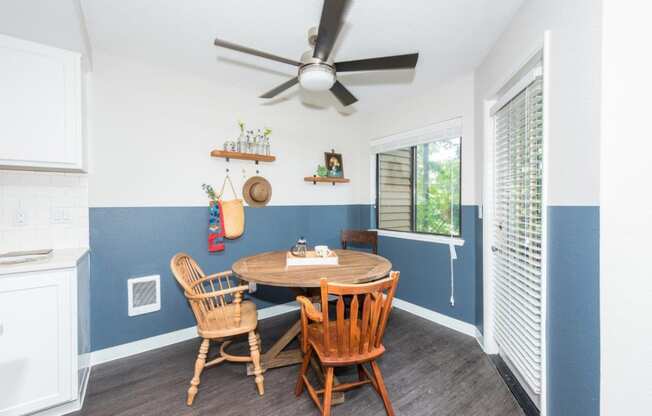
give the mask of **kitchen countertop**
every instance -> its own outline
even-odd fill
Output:
[[[69,248],[67,249],[55,249],[50,256],[42,260],[27,262],[26,263],[14,264],[0,265],[0,277],[5,275],[19,273],[31,272],[47,270],[71,268],[75,267],[80,259],[88,253],[89,249],[87,248]]]

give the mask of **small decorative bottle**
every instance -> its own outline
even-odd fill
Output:
[[[272,155],[271,154],[271,144],[270,135],[272,131],[268,128],[267,127],[263,130],[264,142],[264,154],[268,156]]]
[[[243,132],[241,132],[237,140],[236,145],[236,151],[238,152],[242,152],[243,142],[243,136],[244,136]]]
[[[257,132],[256,139],[257,137],[256,146],[256,154],[263,154],[264,152],[264,138],[262,133],[260,129],[258,129]]]
[[[253,143],[253,132],[252,130],[248,130],[247,133],[246,142],[247,144],[246,149],[246,153],[252,153]]]
[[[236,151],[239,152],[244,152],[244,145],[245,135],[244,126],[245,126],[243,122],[239,120],[238,123],[240,130],[240,134],[237,140],[236,145]]]

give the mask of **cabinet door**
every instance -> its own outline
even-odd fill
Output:
[[[71,293],[71,283],[74,278],[74,270],[60,270],[0,276],[0,416],[21,415],[72,400],[75,392],[73,386],[76,381],[72,379],[73,367],[73,339]]]
[[[81,116],[81,59],[80,54],[50,47],[6,36],[0,35],[0,121],[0,165],[11,167],[77,170],[83,169],[83,152]]]

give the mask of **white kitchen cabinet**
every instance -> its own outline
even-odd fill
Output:
[[[82,256],[79,261],[74,261],[74,254],[69,250],[64,254],[72,264],[62,264],[61,260],[53,258],[51,268],[0,274],[0,416],[15,416],[44,411],[49,415],[62,414],[79,408],[88,375],[88,369],[80,366],[84,361],[82,357],[88,349],[88,318],[83,316],[87,314],[88,284],[87,280],[88,256]]]
[[[3,35],[0,35],[0,167],[20,169],[82,171],[86,170],[84,143],[81,54],[47,46]]]

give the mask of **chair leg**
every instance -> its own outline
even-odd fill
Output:
[[[262,375],[262,370],[260,360],[260,353],[258,343],[258,338],[254,331],[250,331],[249,334],[248,339],[250,347],[251,356],[254,368],[255,383],[256,383],[259,395],[264,395],[264,378]]]
[[[377,390],[382,400],[388,416],[394,416],[394,412],[391,404],[381,371],[378,365],[375,361],[371,361],[371,366],[373,373],[374,378],[376,379],[376,383],[378,388]]]
[[[308,367],[310,363],[310,360],[312,356],[312,347],[309,345],[304,355],[298,378],[295,389],[295,395],[300,396],[303,391],[304,382],[303,381],[303,377],[307,372]]]
[[[326,372],[325,377],[325,385],[322,416],[330,416],[330,414],[332,399],[333,382],[334,374],[334,367],[329,367],[325,367]]]
[[[195,363],[194,375],[191,381],[191,385],[188,390],[187,397],[187,405],[191,406],[198,391],[198,386],[200,383],[200,376],[205,366],[207,354],[209,349],[209,339],[203,339],[201,343],[199,351],[198,356]]]
[[[262,345],[262,341],[261,337],[260,332],[256,332],[256,334],[259,350],[261,353],[262,355],[263,350]]]

